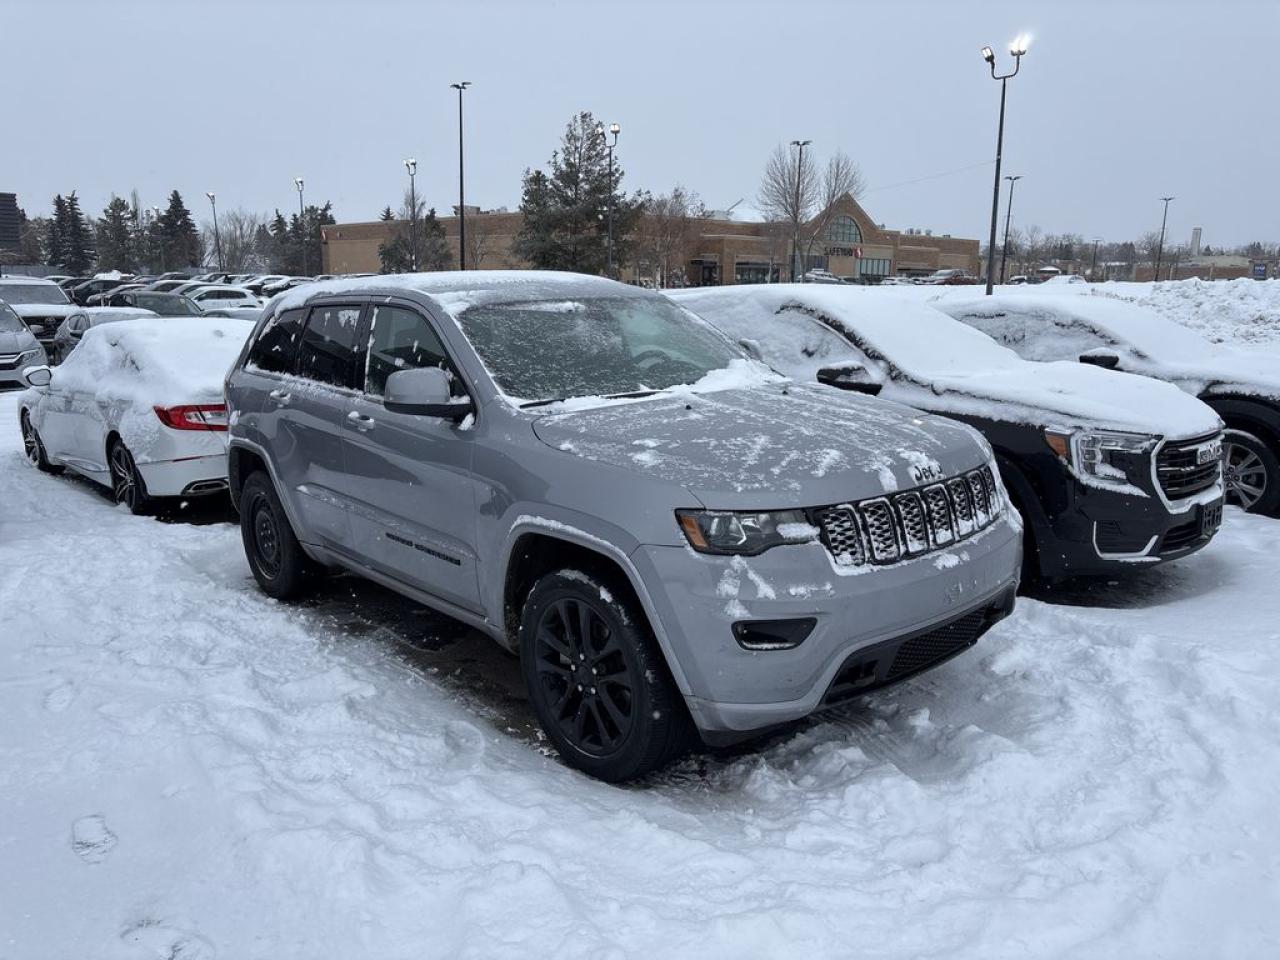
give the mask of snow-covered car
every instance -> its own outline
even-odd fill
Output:
[[[879,400],[791,382],[755,361],[718,331],[656,293],[602,278],[550,272],[467,271],[314,282],[274,299],[226,381],[231,429],[228,472],[250,569],[265,592],[278,598],[301,594],[317,564],[340,567],[456,616],[520,655],[531,705],[549,739],[569,764],[611,781],[639,776],[679,754],[692,726],[710,740],[738,740],[905,678],[967,649],[1012,607],[1021,558],[1021,532],[985,443],[968,427]],[[892,532],[904,516],[916,535],[902,542]]]
[[[1027,291],[979,299],[942,299],[937,307],[1031,360],[1070,360],[1138,374],[1168,382],[1211,406],[1225,422],[1224,464],[1228,502],[1265,515],[1280,516],[1280,364],[1275,359],[1216,344],[1142,306],[1101,295],[1062,293],[1048,295]]]
[[[221,284],[200,287],[183,293],[202,310],[227,307],[258,308],[262,305],[257,296],[247,289]]]
[[[188,298],[179,294],[157,292],[139,289],[112,293],[104,306],[108,307],[135,308],[149,311],[160,316],[201,316],[205,313]]]
[[[81,340],[85,332],[94,326],[101,324],[157,316],[152,312],[144,309],[130,308],[102,307],[98,308],[87,308],[67,318],[58,328],[47,350],[49,363],[53,365],[61,364]]]
[[[18,314],[0,299],[0,391],[25,388],[26,384],[21,376],[27,368],[43,365],[47,362],[46,352],[35,336]]]
[[[226,491],[226,410],[222,394],[223,380],[253,326],[239,320],[195,318],[180,321],[156,317],[104,324],[91,328],[61,367],[28,367],[23,378],[31,389],[19,397],[19,418],[27,457],[43,471],[58,472],[65,467],[111,489],[116,500],[136,513],[146,512],[156,498],[198,496]]]
[[[15,276],[2,276],[0,280],[0,299],[9,305],[24,321],[43,346],[48,349],[58,328],[65,319],[74,314],[84,312],[84,308],[73,303],[60,285],[43,279]]]
[[[993,447],[1007,488],[1026,521],[1028,574],[1049,578],[1077,574],[1109,574],[1187,556],[1210,542],[1222,518],[1221,422],[1212,409],[1168,384],[1073,363],[1031,363],[975,330],[900,292],[861,288],[817,288],[805,285],[773,285],[673,292],[671,297],[733,336],[757,344],[765,360],[786,375],[873,394],[967,422],[981,431]]]
[[[904,276],[886,276],[881,279],[880,286],[911,286],[916,285],[916,280],[910,277]]]
[[[965,269],[940,269],[918,281],[921,285],[972,285],[981,282],[976,278],[970,275]]]
[[[233,318],[255,323],[262,315],[264,307],[246,307],[232,306],[211,308],[202,312],[204,316],[213,317]]]
[[[846,282],[824,269],[811,269],[803,274],[802,280],[807,283],[834,284],[842,284]]]

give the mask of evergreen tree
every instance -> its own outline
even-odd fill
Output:
[[[174,189],[170,196],[168,206],[159,219],[159,231],[162,239],[165,259],[170,269],[199,266],[203,263],[203,245],[190,213],[178,191]]]
[[[48,222],[48,229],[45,242],[45,264],[60,269],[64,268],[66,252],[67,209],[65,199],[59,194],[53,199],[53,215]]]
[[[627,199],[618,188],[624,176],[615,152],[610,173],[607,143],[591,113],[583,111],[567,124],[560,148],[551,155],[549,176],[539,171],[526,171],[522,193],[522,225],[513,245],[514,251],[536,266],[593,273],[604,272],[607,262],[607,220],[611,194],[613,211],[613,241],[615,265],[624,261],[630,245],[630,237],[642,207],[641,198]]]
[[[127,272],[133,271],[137,263],[134,233],[132,226],[133,218],[129,205],[124,199],[113,195],[97,222],[98,269],[105,271],[116,270]]]
[[[94,261],[95,255],[92,230],[81,210],[76,192],[72,191],[64,200],[64,229],[63,237],[64,249],[62,266],[74,275],[87,274]]]
[[[413,226],[417,227],[418,271],[436,271],[450,269],[453,265],[452,251],[445,237],[445,233],[434,208],[422,213],[420,200],[417,217],[411,217],[407,198],[400,218],[397,225],[390,239],[379,246],[379,256],[382,274],[413,272]]]
[[[387,205],[380,215],[380,220],[386,222],[395,220],[395,215],[390,205]]]
[[[289,224],[279,210],[277,209],[268,229],[270,235],[269,268],[272,273],[289,273],[289,263],[291,246]]]

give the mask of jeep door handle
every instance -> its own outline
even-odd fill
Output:
[[[269,392],[269,397],[279,406],[287,406],[291,400],[291,393],[286,390],[275,389]]]
[[[367,431],[376,425],[376,420],[357,411],[353,410],[346,415],[349,422],[362,432]]]

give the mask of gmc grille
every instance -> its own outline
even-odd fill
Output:
[[[985,466],[964,475],[914,489],[852,503],[834,505],[810,511],[812,522],[821,529],[823,542],[837,565],[888,564],[943,548],[966,538],[991,525],[1001,514],[1001,500],[991,468]]]
[[[1173,500],[1189,497],[1215,486],[1220,481],[1222,468],[1220,458],[1206,463],[1198,463],[1197,449],[1203,445],[1220,439],[1221,434],[1212,434],[1188,440],[1166,443],[1158,453],[1156,464],[1157,479],[1166,498]]]

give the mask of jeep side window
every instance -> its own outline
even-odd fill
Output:
[[[401,369],[413,369],[433,366],[443,368],[453,375],[453,394],[461,395],[461,385],[442,343],[426,318],[414,310],[392,306],[378,306],[374,308],[364,391],[371,397],[383,397],[387,376]]]
[[[313,307],[299,341],[297,376],[338,387],[353,388],[357,386],[357,368],[364,352],[357,348],[362,310],[361,306],[348,304]]]
[[[281,312],[269,320],[251,349],[245,367],[271,373],[293,373],[305,310],[295,309]]]

